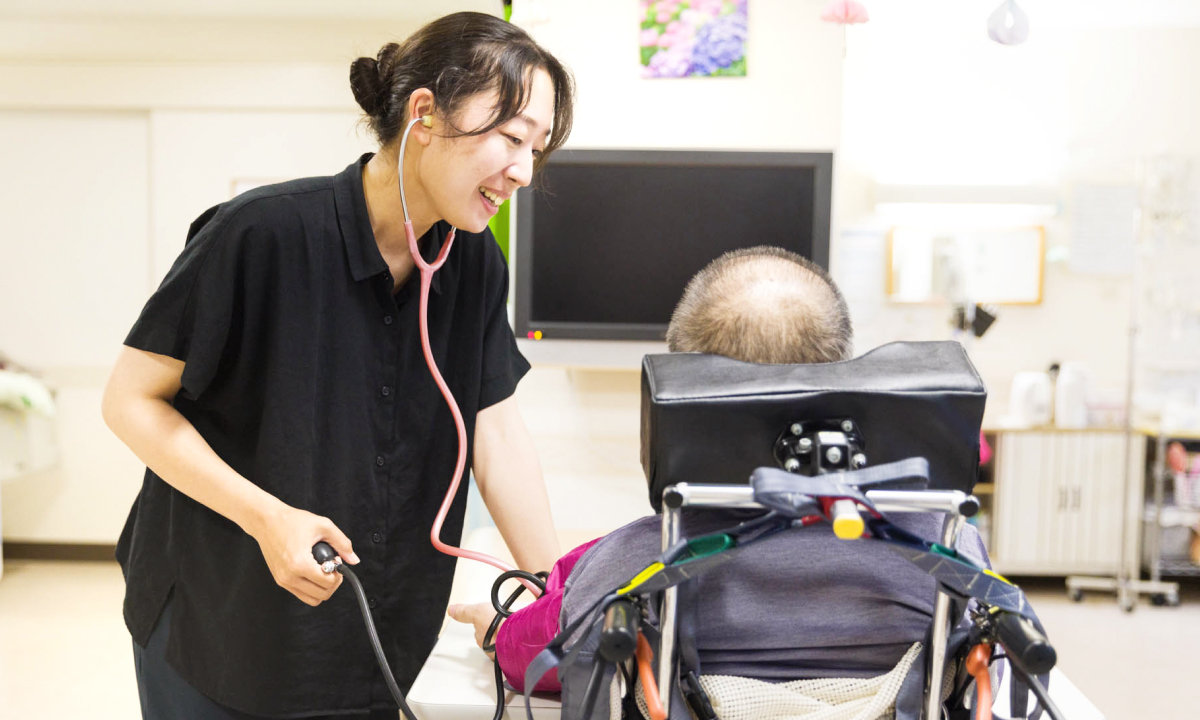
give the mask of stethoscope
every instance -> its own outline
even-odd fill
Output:
[[[427,115],[410,121],[402,134],[397,163],[398,182],[404,219],[405,234],[411,256],[420,274],[419,328],[424,356],[431,374],[452,414],[458,438],[458,455],[452,480],[431,528],[430,539],[433,547],[444,554],[490,564],[502,571],[501,580],[511,577],[518,577],[526,587],[538,594],[544,589],[536,578],[496,558],[483,553],[450,546],[440,540],[441,529],[460,484],[466,461],[467,443],[465,424],[458,405],[437,366],[430,345],[428,326],[428,300],[433,274],[444,265],[455,239],[456,228],[451,228],[436,259],[431,263],[426,262],[421,254],[409,214],[404,187],[404,162],[407,139],[417,122],[432,128],[432,117]],[[326,573],[339,572],[350,580],[363,615],[373,649],[389,689],[407,720],[416,720],[396,682],[388,664],[372,619],[364,589],[351,568],[340,562],[331,546],[320,541],[313,549],[314,557]],[[507,616],[507,609],[519,593],[519,589],[503,606],[503,614]],[[502,693],[498,692],[497,718],[503,710]],[[499,613],[488,634],[490,640],[501,618]],[[496,667],[497,685],[501,683],[498,663]],[[493,589],[493,597],[499,589],[499,580]]]
[[[447,493],[433,524],[430,535],[431,542],[436,549],[445,554],[486,563],[504,572],[516,570],[513,566],[486,554],[447,545],[440,540],[440,531],[458,489],[465,468],[467,445],[465,425],[458,405],[439,371],[431,350],[428,328],[428,299],[433,275],[445,262],[456,236],[456,228],[451,228],[437,257],[432,263],[426,262],[422,256],[408,210],[404,185],[404,162],[407,139],[414,126],[419,122],[428,128],[432,127],[432,116],[427,115],[410,121],[402,134],[397,163],[398,183],[404,219],[405,233],[411,256],[420,274],[419,326],[423,352],[431,374],[451,412],[458,436],[458,454],[453,477]]]

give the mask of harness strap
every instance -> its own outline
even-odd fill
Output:
[[[911,562],[936,579],[943,588],[960,597],[972,597],[1003,610],[1034,619],[1023,592],[1000,575],[966,561],[954,550],[925,540],[891,523],[866,496],[862,488],[911,483],[928,484],[928,462],[924,458],[916,457],[863,469],[812,476],[798,475],[774,468],[758,468],[751,477],[755,501],[783,514],[795,517],[810,510],[812,505],[832,498],[853,500],[867,509],[871,517],[865,522],[871,537],[883,541]]]
[[[833,472],[810,476],[799,475],[776,468],[762,467],[755,470],[750,479],[756,502],[788,516],[800,518],[827,512],[828,503],[819,500],[851,499],[868,508],[873,516],[881,518],[881,514],[867,498],[865,492],[869,489],[924,489],[929,483],[929,465],[925,458],[915,457],[886,464],[850,471]]]
[[[699,720],[718,720],[708,696],[699,683],[701,672],[701,664],[696,641],[696,620],[698,612],[698,589],[696,583],[685,583],[678,589],[677,642],[680,664],[680,689],[683,697]]]
[[[964,558],[955,550],[925,540],[894,525],[883,518],[872,518],[866,522],[871,535],[878,540],[884,540],[888,546],[936,579],[943,589],[963,598],[974,598],[991,606],[1035,620],[1028,601],[1020,588],[993,571],[975,566]]]
[[[1010,678],[1010,715],[1015,718],[1021,718],[1026,717],[1028,710],[1028,705],[1029,689],[1015,672]]]

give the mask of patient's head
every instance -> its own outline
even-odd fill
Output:
[[[827,273],[819,266],[794,253],[776,247],[763,246],[727,252],[693,276],[673,314],[666,335],[671,352],[698,352],[721,355],[748,362],[765,363],[819,363],[850,359],[852,350],[852,329],[846,301]]]

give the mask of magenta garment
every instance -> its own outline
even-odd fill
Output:
[[[565,583],[576,563],[600,538],[597,538],[574,549],[558,560],[547,579],[545,593],[531,604],[515,612],[503,622],[497,632],[496,643],[496,657],[509,684],[519,692],[523,692],[525,672],[531,662],[559,632],[559,620]],[[561,686],[556,674],[548,673],[534,687],[535,692],[561,692]]]

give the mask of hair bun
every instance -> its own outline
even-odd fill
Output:
[[[350,82],[353,95],[360,106],[369,116],[377,116],[383,108],[385,98],[383,84],[379,75],[377,59],[368,57],[361,57],[351,63],[350,76]]]

